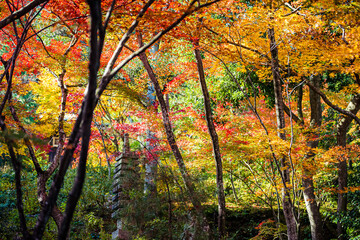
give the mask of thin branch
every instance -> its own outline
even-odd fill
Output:
[[[118,45],[112,56],[105,69],[103,76],[105,76],[109,75],[114,66],[116,62],[116,61],[121,53],[124,46],[129,39],[131,35],[139,24],[140,20],[144,15],[147,10],[152,4],[155,0],[149,0],[145,5],[138,14],[136,18],[132,23],[128,30],[123,36]]]
[[[351,112],[341,108],[338,106],[334,104],[327,98],[325,94],[311,83],[308,81],[305,83],[314,91],[319,95],[320,95],[324,102],[329,106],[340,113],[347,116],[352,118],[353,119],[360,125],[360,120],[356,115]]]
[[[297,116],[296,114],[291,111],[287,105],[283,102],[283,109],[286,114],[290,117],[291,117],[291,120],[294,120],[297,124],[302,125],[304,124],[304,121]]]
[[[0,29],[4,28],[6,26],[11,23],[20,18],[29,12],[34,9],[41,4],[48,1],[49,0],[35,0],[26,5],[22,8],[12,13],[12,14],[0,21]]]
[[[45,27],[38,31],[34,34],[29,36],[26,40],[26,41],[36,35],[44,31],[49,28],[54,26],[60,23],[61,21],[62,23],[61,19],[60,21],[55,22]],[[86,18],[89,16],[85,15],[87,16],[82,16],[69,19],[63,20],[65,22],[71,21],[82,18]]]
[[[225,43],[233,45],[237,47],[239,47],[255,53],[256,53],[262,57],[267,59],[270,63],[270,59],[268,55],[267,57],[267,55],[262,53],[258,50],[257,49],[253,49],[242,44],[236,43],[234,41],[226,40],[226,42]],[[204,28],[214,34],[218,36],[222,34],[220,34],[218,33],[205,25],[204,24]]]
[[[141,47],[126,58],[121,62],[110,72],[111,66],[114,66],[115,62],[114,63],[107,66],[107,70],[105,70],[102,80],[97,90],[96,96],[98,101],[99,97],[106,87],[111,80],[125,65],[134,58],[138,56],[143,52],[150,47],[156,42],[164,35],[174,28],[178,25],[179,25],[181,21],[191,14],[220,0],[215,0],[199,6],[194,8],[192,8],[195,3],[198,0],[193,0],[189,5],[188,9],[172,24],[165,29],[161,31],[151,39],[148,43]],[[118,46],[118,48],[122,48],[124,46]],[[114,62],[117,59],[113,59]],[[125,44],[124,40],[123,43],[121,44]]]
[[[292,12],[289,13],[282,16],[285,17],[291,15],[295,13],[304,17],[306,17],[306,15],[301,13],[299,13],[299,9],[300,11],[302,6],[301,4],[298,8],[294,8],[293,5],[292,7],[290,3],[285,3],[284,5],[289,8],[290,8]]]

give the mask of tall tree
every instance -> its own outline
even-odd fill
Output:
[[[208,228],[206,219],[205,218],[203,210],[202,205],[196,193],[195,187],[188,172],[181,153],[176,141],[175,137],[170,120],[167,105],[164,98],[160,85],[152,68],[149,62],[145,53],[141,53],[139,57],[143,64],[154,87],[157,98],[160,104],[163,122],[165,128],[167,139],[176,160],[184,182],[186,188],[188,192],[188,195],[196,212],[196,221],[197,225],[196,228],[195,237],[199,238],[202,231],[200,228],[204,227]],[[142,37],[139,33],[139,44],[141,48],[143,46]]]
[[[270,44],[271,62],[271,68],[272,72],[274,89],[275,97],[275,108],[277,121],[278,135],[281,140],[286,140],[285,129],[285,119],[283,106],[284,106],[282,91],[282,86],[281,79],[279,62],[278,57],[278,48],[277,43],[275,37],[275,31],[273,27],[268,29],[268,36]],[[295,213],[294,209],[294,205],[292,201],[290,187],[291,183],[290,178],[290,163],[286,156],[282,156],[281,159],[282,178],[283,184],[282,188],[283,194],[282,192],[283,209],[286,222],[287,226],[287,234],[289,240],[295,240],[299,238],[298,223]]]
[[[311,150],[305,155],[306,162],[303,167],[303,173],[302,182],[304,190],[303,191],[305,203],[309,219],[311,230],[311,235],[313,240],[319,240],[324,239],[323,232],[323,224],[318,204],[317,203],[314,188],[313,177],[314,173],[313,168],[314,168],[313,159],[315,156],[313,149],[317,148],[319,141],[318,139],[319,135],[318,130],[321,125],[322,117],[321,97],[317,93],[310,89],[309,91],[310,105],[310,125],[311,131],[308,135],[309,141],[308,139],[307,145]],[[311,81],[315,86],[320,87],[320,77],[322,77],[318,75],[316,76],[311,76]]]
[[[194,49],[197,66],[199,77],[200,85],[202,90],[204,101],[205,114],[207,125],[208,130],[211,137],[212,143],[213,153],[215,161],[216,167],[216,181],[217,185],[218,205],[218,225],[219,239],[222,239],[226,237],[225,220],[225,211],[226,213],[225,200],[224,186],[223,177],[223,171],[221,155],[219,142],[218,137],[215,126],[210,103],[210,97],[205,78],[205,73],[203,65],[202,58],[199,47],[199,40],[195,40],[194,45],[195,49]]]
[[[104,49],[106,32],[114,9],[119,10],[124,10],[123,6],[128,2],[122,2],[117,5],[116,1],[107,1],[102,3],[100,0],[88,1],[91,22],[90,27],[90,52],[88,69],[89,71],[87,87],[81,105],[80,110],[67,144],[65,148],[59,148],[59,168],[48,192],[47,197],[43,204],[32,237],[27,230],[25,217],[21,218],[21,222],[25,238],[41,239],[43,235],[47,221],[55,208],[57,199],[75,150],[81,141],[80,152],[80,156],[77,173],[73,187],[68,197],[66,207],[58,235],[58,239],[65,239],[69,231],[71,221],[84,184],[91,131],[92,120],[95,108],[99,101],[101,96],[110,82],[119,71],[130,61],[148,48],[180,23],[189,15],[198,10],[210,5],[217,1],[210,1],[194,7],[196,0],[182,6],[178,9],[176,17],[169,21],[165,21],[163,26],[157,26],[157,34],[151,38],[150,42],[134,52],[127,55],[123,50],[125,45],[131,37],[132,32],[137,28],[141,20],[151,6],[156,10],[160,9],[164,6],[154,5],[152,4],[156,1],[150,0],[142,4],[135,4],[135,18],[130,17],[130,23],[119,43],[117,49],[113,50],[111,59],[106,63],[106,67],[103,76],[98,79],[98,73],[103,64],[101,57]],[[77,20],[82,19],[78,24],[83,24],[82,27],[87,25],[82,12],[88,8],[79,8],[79,4],[75,3],[67,6],[58,5],[61,10],[64,7],[71,11],[62,11],[66,15],[65,19],[60,16],[60,22],[67,24],[66,16]],[[10,10],[6,12],[10,15],[2,23],[1,28],[7,28],[11,22],[16,27],[15,21],[19,21],[21,26],[24,15],[17,15],[11,3],[8,0]],[[26,39],[26,31],[30,29],[30,24],[24,24],[26,30],[19,39],[23,42],[13,48],[15,55],[19,54],[21,47]],[[5,108],[5,103],[10,100],[12,83],[8,82],[8,92],[3,100],[0,113]],[[15,68],[15,58],[11,58],[12,67],[6,65],[6,72],[2,73],[1,78],[8,74],[11,75]],[[59,84],[63,90],[63,98],[66,98],[66,86],[62,83],[65,71],[58,74],[60,79]],[[30,11],[31,16],[27,19],[30,23],[39,15],[39,11]],[[35,1],[26,6],[32,6],[31,10],[35,10],[38,5],[45,1]],[[23,212],[21,208],[21,186],[19,183],[19,213]],[[109,9],[104,19],[102,17],[102,7],[108,7]],[[49,9],[56,9],[58,3],[53,1]],[[26,14],[30,10],[25,6],[20,14]],[[14,166],[17,173],[17,178],[20,179],[20,168]],[[35,31],[34,35],[40,38],[39,33]],[[44,4],[38,9],[42,10]],[[44,14],[44,18],[50,15]],[[60,118],[64,117],[62,112]],[[14,152],[10,148],[10,153]],[[117,61],[120,57],[120,63]],[[12,78],[8,78],[10,82]],[[60,135],[62,131],[60,128]]]
[[[347,170],[347,160],[344,156],[340,156],[338,166],[338,189],[337,212],[339,217],[345,213],[347,209],[347,195],[346,197],[347,179],[348,175]],[[338,123],[337,128],[336,138],[337,142],[337,146],[344,148],[346,148],[347,142],[347,135],[348,129],[353,119],[349,116],[342,116]],[[360,94],[355,94],[352,98],[347,107],[346,110],[356,115],[356,114],[360,109]],[[341,221],[338,221],[337,226],[337,233],[339,239],[345,239],[344,233],[345,234]],[[355,76],[358,80],[359,77],[356,73]]]

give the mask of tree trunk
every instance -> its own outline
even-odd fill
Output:
[[[270,41],[271,62],[271,66],[273,78],[275,98],[275,106],[277,121],[278,135],[282,140],[286,140],[285,132],[284,131],[285,125],[285,121],[283,105],[283,100],[280,75],[279,70],[278,50],[277,45],[275,39],[275,35],[274,28],[270,28],[268,31],[268,37]],[[286,222],[288,239],[291,240],[298,240],[298,227],[296,218],[294,212],[294,207],[291,199],[289,185],[291,184],[290,180],[289,163],[285,156],[282,156],[281,161],[281,171],[283,183],[282,194],[283,206],[283,210]]]
[[[339,217],[346,212],[347,206],[347,197],[345,192],[347,185],[347,163],[345,158],[341,157],[340,156],[338,166],[338,191],[339,189],[338,197],[338,201],[337,212]],[[337,127],[337,146],[346,147],[346,137],[349,126],[353,119],[348,116],[344,117],[344,115],[340,120]],[[348,105],[346,109],[356,115],[360,108],[360,94],[356,94],[352,99]],[[338,221],[337,225],[337,229],[338,239],[345,239],[344,230],[340,221]]]
[[[186,188],[191,202],[196,212],[196,221],[198,226],[202,225],[205,229],[206,232],[209,228],[204,216],[201,203],[198,198],[193,184],[186,168],[183,158],[176,142],[169,117],[169,115],[164,97],[161,88],[153,70],[148,61],[146,54],[144,52],[138,55],[144,66],[155,89],[156,95],[158,99],[161,109],[163,122],[167,137],[168,142],[171,148],[178,165],[185,187]],[[139,38],[139,43],[142,45],[141,35]],[[202,232],[204,239],[206,233]],[[196,229],[196,231],[200,231],[200,229]]]
[[[298,94],[297,109],[299,120],[300,118],[302,122],[303,120],[303,112],[302,108],[303,94],[303,85],[301,85],[300,87],[299,85]]]
[[[215,158],[216,170],[217,193],[218,195],[218,223],[219,239],[223,239],[226,235],[225,224],[225,213],[226,209],[225,204],[225,198],[223,182],[223,177],[222,162],[218,137],[213,120],[212,112],[210,102],[210,98],[208,90],[205,79],[205,75],[201,55],[199,50],[199,46],[198,42],[194,42],[195,50],[195,56],[199,75],[199,79],[204,99],[205,114],[208,130],[211,137],[214,157]]]
[[[46,193],[46,182],[47,182],[49,177],[45,174],[47,173],[38,173],[37,184],[37,191],[38,201],[40,204],[40,206],[43,206],[48,197]],[[63,219],[63,215],[59,208],[58,209],[57,205],[54,205],[53,210],[52,208],[51,216],[55,222],[59,230],[61,223]]]
[[[310,224],[312,240],[322,240],[323,238],[322,220],[318,205],[317,204],[314,192],[312,163],[309,162],[314,158],[315,154],[311,150],[306,154],[305,158],[310,164],[303,166],[303,171],[302,182],[304,190],[303,193],[307,212]],[[317,93],[310,89],[309,91],[310,97],[311,119],[310,123],[310,127],[314,132],[321,124],[322,119],[321,98]],[[312,149],[318,147],[318,139],[314,140],[316,141],[308,140],[307,145],[309,147]],[[313,76],[311,80],[313,84],[317,87],[319,87],[319,75],[317,76]],[[318,133],[310,133],[308,137],[311,139],[318,138]]]
[[[157,158],[156,153],[154,155],[153,152],[155,148],[154,140],[156,139],[155,134],[148,129],[147,132],[146,148],[149,152],[148,156],[149,156],[145,164],[145,177],[144,192],[151,196],[155,197],[157,193],[156,180],[158,163],[159,159]],[[156,97],[154,96],[155,90],[152,83],[150,82],[148,87],[147,94],[147,100],[148,102],[147,107],[150,108],[155,108],[156,106]],[[154,56],[159,49],[159,45],[158,43],[153,45],[150,49],[151,54]]]

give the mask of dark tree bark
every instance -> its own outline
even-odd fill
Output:
[[[323,235],[322,220],[321,216],[314,192],[313,175],[312,163],[309,163],[309,166],[305,165],[303,168],[302,184],[304,189],[303,191],[306,208],[307,211],[311,229],[311,235],[313,240],[320,240],[324,239]],[[322,119],[321,98],[317,93],[310,89],[309,91],[310,97],[310,104],[311,114],[310,127],[314,132],[308,133],[308,138],[313,139],[315,138],[315,140],[308,140],[307,145],[309,147],[312,149],[318,147],[318,134],[316,131],[321,124]],[[320,83],[319,75],[310,78],[314,86],[319,87]],[[311,149],[306,155],[305,158],[308,162],[312,161],[315,155]]]
[[[284,107],[281,84],[281,81],[279,71],[278,48],[275,38],[275,32],[273,27],[268,30],[268,37],[270,41],[271,62],[271,66],[273,78],[274,85],[275,101],[275,106],[277,121],[278,135],[280,139],[286,140],[286,138],[284,130],[285,126]],[[290,179],[289,162],[286,157],[287,156],[282,156],[281,161],[281,168],[283,169],[281,172],[283,181],[282,196],[283,206],[283,210],[286,222],[288,239],[291,240],[298,240],[298,226],[296,217],[294,213],[294,207],[291,199],[290,190],[288,186],[290,185]]]
[[[338,112],[346,116],[351,118],[357,122],[360,126],[360,118],[355,115],[357,114],[352,113],[352,112],[345,109],[343,109],[336,105],[331,102],[324,93],[317,88],[311,83],[310,82],[306,82],[307,85],[318,94],[319,94],[324,102],[333,109]]]
[[[139,55],[139,57],[142,62],[155,89],[155,92],[159,102],[161,110],[163,122],[165,129],[167,137],[168,142],[171,148],[178,165],[184,184],[189,196],[191,202],[196,212],[196,220],[198,226],[203,225],[208,229],[207,223],[202,210],[202,205],[197,196],[196,192],[195,187],[188,172],[186,167],[181,153],[176,142],[175,136],[173,132],[171,123],[169,117],[168,109],[161,89],[160,85],[152,68],[149,62],[145,53],[144,52]],[[140,34],[139,37],[139,43],[142,47],[142,39]],[[200,229],[196,229],[196,231],[200,231]]]
[[[91,19],[90,44],[89,77],[87,91],[84,98],[79,115],[76,121],[66,149],[61,157],[60,162],[59,170],[55,178],[49,191],[49,194],[40,213],[34,232],[35,239],[41,239],[47,222],[50,215],[54,212],[54,208],[56,205],[56,201],[64,180],[66,172],[70,164],[74,152],[80,138],[82,139],[82,143],[77,173],[73,187],[69,194],[64,215],[61,224],[58,234],[58,239],[66,239],[68,235],[71,221],[78,201],[80,197],[86,174],[86,164],[91,132],[91,124],[94,110],[97,102],[95,96],[97,84],[97,75],[100,64],[100,58],[103,46],[103,42],[105,34],[105,29],[101,22],[101,0],[89,2]]]
[[[283,107],[284,111],[290,118],[291,115],[292,120],[296,122],[298,124],[302,126],[304,124],[303,119],[299,117],[294,113],[291,111],[290,110],[285,103],[283,103]]]
[[[347,197],[345,192],[344,192],[347,186],[347,175],[348,177],[347,168],[347,162],[345,158],[341,157],[340,156],[338,166],[338,188],[339,192],[338,194],[337,209],[337,213],[339,217],[346,212],[347,208]],[[345,148],[347,144],[346,137],[348,129],[353,119],[352,117],[348,116],[343,116],[339,121],[337,128],[337,132],[336,137],[337,141],[337,145]],[[346,110],[356,115],[360,108],[360,94],[356,94],[352,99],[348,105]],[[337,229],[338,239],[345,239],[344,233],[345,234],[344,230],[340,221],[338,221],[337,225]]]
[[[216,181],[217,185],[218,205],[218,223],[219,239],[223,239],[226,235],[225,222],[225,214],[226,210],[225,203],[225,195],[224,190],[223,175],[222,162],[218,137],[215,127],[210,102],[210,97],[206,83],[204,69],[200,52],[199,47],[199,43],[194,41],[195,51],[195,56],[197,64],[197,67],[199,75],[199,79],[204,99],[205,115],[206,120],[209,133],[211,137],[212,143],[213,152],[216,166]]]
[[[301,85],[300,87],[299,85],[298,94],[297,105],[297,109],[299,120],[300,118],[303,122],[303,111],[302,107],[303,97],[303,85]]]
[[[1,29],[11,23],[25,15],[36,8],[38,6],[44,3],[48,2],[48,0],[35,0],[26,5],[22,8],[14,12],[10,15],[7,17],[6,17],[0,21],[0,29]]]
[[[96,0],[88,2],[90,9],[91,21],[90,44],[89,71],[88,86],[84,101],[84,114],[82,115],[81,148],[79,162],[74,184],[68,198],[63,220],[58,235],[58,240],[66,239],[70,228],[70,224],[78,201],[80,197],[85,180],[86,172],[86,165],[91,133],[91,125],[96,104],[96,100],[95,96],[97,85],[97,76],[100,65],[100,58],[103,44],[102,37],[102,21],[101,0]]]

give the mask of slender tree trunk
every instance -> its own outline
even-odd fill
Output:
[[[274,85],[275,101],[275,105],[277,121],[278,135],[281,139],[286,140],[285,131],[284,133],[285,123],[285,119],[284,115],[282,90],[281,85],[281,81],[279,71],[278,48],[275,39],[275,35],[274,28],[270,28],[268,31],[268,37],[270,41],[271,62],[271,66],[273,78]],[[281,159],[281,164],[283,184],[282,194],[283,206],[283,210],[286,222],[288,239],[291,240],[298,240],[298,226],[296,218],[294,212],[294,207],[291,199],[290,190],[288,186],[292,183],[290,181],[289,162],[284,155]]]
[[[144,192],[150,196],[155,197],[157,193],[156,179],[159,159],[157,158],[156,153],[152,153],[156,147],[154,143],[156,139],[156,137],[154,133],[148,129],[146,135],[147,133],[146,147],[149,152],[147,161],[145,164],[145,175],[144,188]],[[152,83],[150,81],[147,91],[147,99],[148,103],[147,107],[152,108],[156,107],[156,97],[154,96],[155,90]],[[155,43],[149,50],[152,56],[156,57],[156,53],[159,49],[159,43]]]
[[[16,204],[17,209],[19,214],[20,226],[22,234],[25,239],[33,239],[33,236],[29,232],[27,226],[26,218],[24,213],[22,193],[21,177],[21,173],[22,165],[14,149],[14,142],[9,137],[7,128],[5,122],[5,116],[3,115],[3,111],[6,105],[7,101],[10,101],[12,96],[12,83],[14,70],[16,65],[16,61],[19,54],[26,40],[25,40],[30,26],[32,22],[35,18],[30,18],[33,20],[26,20],[23,31],[20,38],[17,32],[16,24],[14,24],[14,28],[16,35],[16,46],[14,52],[9,60],[0,59],[4,66],[4,72],[0,76],[0,83],[3,79],[5,77],[7,81],[7,86],[6,91],[0,105],[0,127],[5,138],[5,144],[7,145],[13,169],[15,173]],[[17,14],[12,14],[12,20],[6,21],[0,21],[6,24],[3,27],[18,18]],[[23,12],[22,15],[26,15],[26,12]],[[19,10],[13,13],[19,13]],[[40,13],[39,11],[37,15]]]
[[[302,182],[304,190],[303,193],[311,229],[311,235],[313,240],[320,240],[324,239],[323,234],[322,221],[320,212],[316,200],[314,192],[312,163],[308,163],[303,167],[303,171]],[[317,93],[310,89],[309,91],[310,95],[310,100],[311,116],[310,127],[315,131],[321,124],[322,119],[321,98]],[[318,145],[318,139],[314,140],[308,140],[307,146],[314,150]],[[311,162],[315,155],[311,149],[305,157],[308,162]],[[311,80],[313,84],[317,87],[319,87],[319,75],[317,76],[313,76]],[[311,139],[318,138],[318,133],[310,133],[308,137]]]
[[[145,175],[144,188],[144,192],[151,196],[156,196],[157,189],[156,186],[156,179],[157,173],[158,159],[154,153],[153,155],[153,149],[154,151],[155,147],[154,141],[156,138],[155,134],[148,129],[146,135],[147,140],[146,141],[146,148],[149,152],[148,156],[149,156],[145,165]],[[147,94],[148,108],[154,108],[156,104],[156,97],[154,96],[155,90],[152,83],[150,82],[148,87]],[[151,49],[152,54],[155,54],[157,45],[156,45]]]
[[[37,184],[37,190],[38,202],[39,202],[41,206],[43,206],[48,197],[46,193],[46,182],[47,182],[49,177],[48,177],[46,173],[38,173]],[[56,224],[58,229],[60,228],[61,223],[63,219],[63,215],[59,208],[55,205],[52,210],[51,215]]]
[[[216,177],[218,200],[218,223],[219,239],[223,239],[226,235],[225,224],[225,214],[226,210],[225,203],[225,198],[223,178],[222,162],[218,137],[213,120],[212,111],[210,103],[210,98],[208,90],[205,79],[205,75],[201,55],[199,50],[199,46],[198,42],[194,42],[195,50],[195,56],[199,75],[199,79],[204,99],[205,114],[208,130],[211,137],[214,157],[216,166]]]
[[[348,177],[347,168],[347,163],[345,158],[341,157],[340,156],[338,166],[338,191],[339,189],[338,197],[338,201],[337,212],[339,217],[346,212],[347,208],[347,197],[345,192],[347,185],[347,175]],[[346,137],[349,126],[353,119],[347,116],[345,117],[343,116],[340,120],[337,127],[337,146],[346,147]],[[356,94],[352,99],[348,105],[346,109],[356,115],[360,108],[360,94]],[[340,221],[338,221],[337,225],[337,229],[338,239],[345,239],[344,230]]]
[[[303,86],[301,86],[303,85],[299,86],[298,93],[297,108],[297,109],[299,120],[300,118],[302,122],[303,120],[303,112],[302,108],[303,94]]]
[[[143,64],[155,89],[156,95],[160,104],[162,115],[163,122],[165,129],[167,137],[168,142],[171,148],[178,165],[185,187],[186,188],[191,202],[196,212],[196,217],[197,225],[200,226],[201,224],[208,230],[209,228],[203,213],[202,205],[197,196],[195,189],[195,187],[187,170],[182,156],[175,139],[175,136],[173,132],[166,104],[161,88],[153,70],[148,61],[147,57],[145,53],[140,53],[139,57]],[[142,40],[140,35],[139,40],[140,45],[142,45]],[[196,229],[197,232],[201,229]],[[202,233],[204,234],[204,239],[206,233]]]

